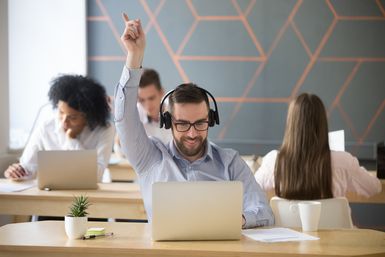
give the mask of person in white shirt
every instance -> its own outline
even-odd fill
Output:
[[[155,70],[151,69],[145,69],[142,74],[139,84],[138,93],[138,108],[140,119],[144,125],[147,135],[159,138],[163,143],[168,143],[172,139],[172,135],[170,130],[161,129],[159,121],[160,104],[164,94],[164,90],[161,84],[159,74]]]
[[[159,138],[165,144],[169,142],[172,138],[172,133],[168,130],[160,128],[159,117],[159,112],[160,104],[164,94],[164,90],[161,84],[160,77],[157,71],[153,69],[144,69],[144,70],[140,79],[138,91],[138,99],[137,106],[139,114],[139,117],[144,126],[147,135],[153,137]],[[114,151],[119,157],[124,157],[120,147],[120,141],[117,135],[115,138]]]
[[[51,103],[54,109],[55,114],[45,120],[33,131],[20,159],[20,163],[15,163],[9,166],[4,173],[5,177],[13,180],[28,179],[35,177],[37,170],[37,152],[43,150],[70,150],[93,149],[97,149],[98,173],[99,182],[101,180],[104,170],[107,166],[112,150],[115,131],[114,127],[110,120],[110,108],[105,88],[96,82],[89,78],[77,75],[66,75],[58,77],[54,80],[48,94]]]
[[[286,127],[283,141],[280,151],[274,150],[270,152],[264,157],[261,165],[255,174],[255,179],[265,191],[275,190],[275,194],[280,197],[292,200],[307,200],[320,199],[344,196],[349,192],[368,197],[378,193],[382,190],[381,182],[360,166],[358,160],[349,153],[340,151],[331,151],[329,147],[328,138],[328,128],[327,117],[324,105],[319,97],[313,94],[303,93],[296,97],[290,104],[287,116]]]

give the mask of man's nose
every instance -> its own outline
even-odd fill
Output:
[[[193,138],[198,134],[197,130],[196,130],[194,125],[191,125],[191,126],[187,132],[187,134],[188,136]]]

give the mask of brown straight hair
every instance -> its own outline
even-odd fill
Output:
[[[275,192],[277,196],[288,199],[295,200],[308,200],[329,198],[333,198],[332,187],[331,154],[328,141],[328,126],[326,112],[325,108],[320,98],[313,94],[303,93],[298,96],[290,103],[287,116],[286,127],[283,141],[275,166]]]

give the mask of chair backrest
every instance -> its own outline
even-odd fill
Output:
[[[339,197],[330,199],[314,200],[321,202],[321,211],[319,224],[318,228],[322,229],[354,228],[351,217],[351,212],[350,207],[348,201],[345,197]],[[299,200],[289,200],[281,198],[275,196],[271,198],[270,203],[273,212],[275,216],[275,225],[285,227],[301,227],[301,222],[300,220],[298,208],[292,208],[299,202],[304,202]]]
[[[38,110],[35,118],[32,125],[30,132],[29,132],[27,140],[25,141],[25,145],[27,145],[35,129],[39,128],[40,124],[46,121],[47,121],[47,119],[55,114],[55,112],[52,107],[50,103],[51,102],[46,102],[46,103],[40,106]]]

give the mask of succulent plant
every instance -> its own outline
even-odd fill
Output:
[[[70,208],[70,210],[68,214],[68,216],[77,217],[84,217],[88,215],[87,210],[90,205],[91,205],[89,202],[88,197],[81,195],[79,197],[75,197]]]

